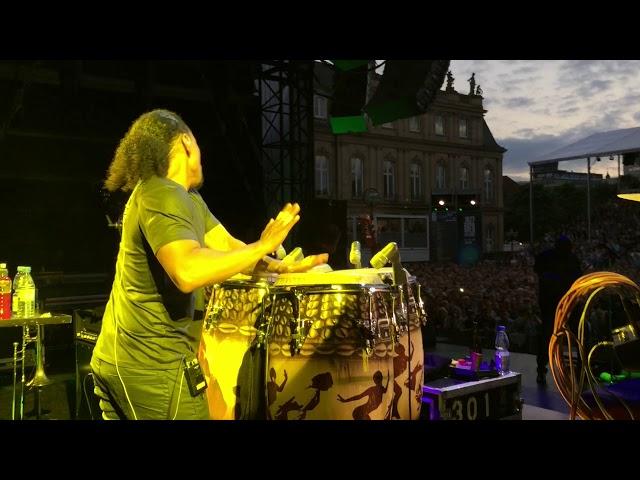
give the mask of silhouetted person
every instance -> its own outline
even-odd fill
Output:
[[[537,358],[537,383],[546,384],[546,375],[548,360],[548,346],[553,331],[555,312],[559,301],[569,289],[575,280],[582,275],[579,258],[572,252],[572,243],[566,236],[560,236],[555,243],[555,247],[541,253],[536,257],[534,269],[538,276],[539,284],[539,303],[541,314],[541,323],[538,327]]]

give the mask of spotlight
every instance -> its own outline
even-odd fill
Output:
[[[476,205],[476,201],[475,200],[471,200],[470,203],[473,207],[474,206]]]
[[[460,287],[462,288],[459,288],[459,290],[462,294],[464,292],[464,288]]]
[[[444,206],[445,205],[445,201],[443,200],[439,200],[438,203],[440,206]]]

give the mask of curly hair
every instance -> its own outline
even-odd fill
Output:
[[[120,189],[125,192],[133,190],[138,181],[147,179],[154,175],[162,177],[166,176],[168,170],[170,154],[176,139],[183,133],[190,133],[190,129],[178,114],[167,110],[157,109],[143,114],[135,120],[125,135],[120,141],[108,170],[107,176],[104,185],[107,190],[114,192]]]

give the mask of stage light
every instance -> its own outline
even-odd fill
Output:
[[[474,206],[476,205],[476,201],[475,200],[471,200],[470,203],[473,207]]]
[[[440,206],[444,206],[445,205],[445,201],[443,200],[439,200],[438,203]]]

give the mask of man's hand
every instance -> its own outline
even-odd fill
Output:
[[[292,228],[298,222],[300,218],[298,214],[300,211],[300,206],[296,203],[287,203],[275,219],[271,219],[261,235],[260,242],[265,248],[267,254],[274,252],[282,244]]]
[[[323,254],[311,255],[297,262],[286,264],[277,260],[273,260],[268,264],[267,269],[269,272],[280,273],[298,273],[305,272],[316,266],[327,263],[329,255],[323,252]]]

